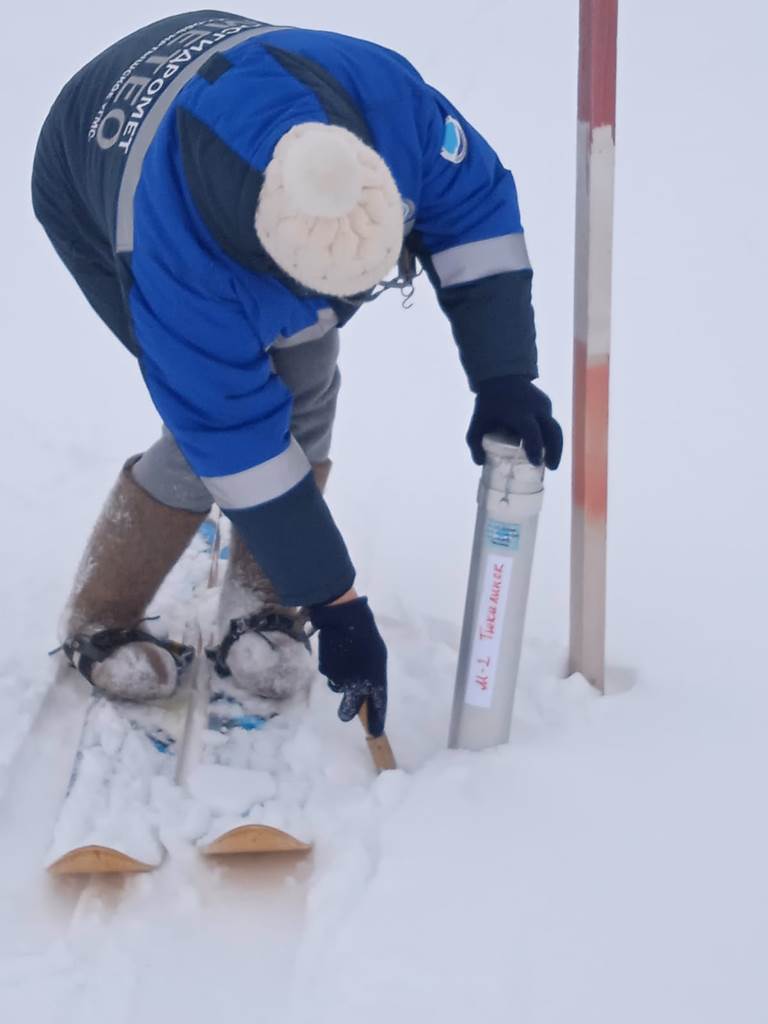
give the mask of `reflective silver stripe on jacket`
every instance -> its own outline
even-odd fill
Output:
[[[233,510],[250,508],[279,497],[296,485],[310,472],[310,463],[296,440],[292,436],[290,446],[279,455],[263,463],[237,473],[213,477],[200,477],[221,509]]]
[[[525,240],[524,233],[515,233],[460,245],[432,255],[432,260],[442,288],[478,280],[499,273],[529,269],[530,265]]]
[[[315,341],[322,338],[338,324],[338,318],[335,312],[328,306],[318,311],[316,323],[311,325],[292,335],[288,336],[281,335],[271,344],[270,349],[282,349],[294,347],[310,341]]]
[[[162,119],[181,90],[194,76],[213,53],[225,51],[255,37],[284,28],[284,26],[265,25],[236,34],[214,43],[187,64],[164,88],[146,115],[145,119],[136,133],[127,157],[118,195],[116,215],[116,252],[129,252],[133,251],[134,215],[133,204],[145,156]]]

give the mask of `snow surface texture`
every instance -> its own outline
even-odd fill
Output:
[[[222,864],[203,863],[187,838],[186,797],[170,789],[166,816],[170,862],[153,875],[121,881],[54,881],[41,873],[81,722],[83,690],[60,688],[44,704],[31,742],[23,742],[51,675],[45,655],[86,535],[123,458],[153,441],[158,425],[134,366],[87,308],[31,218],[26,185],[36,132],[54,95],[73,70],[118,36],[175,8],[145,1],[100,13],[77,0],[39,9],[32,66],[21,20],[2,67],[6,94],[25,98],[5,111],[1,296],[5,378],[0,424],[4,440],[0,686],[0,879],[0,1018],[44,1024],[242,1018],[274,1022],[489,1022],[624,1024],[764,1024],[768,839],[765,811],[768,630],[764,629],[767,481],[761,451],[766,370],[764,301],[768,230],[764,119],[766,10],[757,0],[622,3],[617,164],[609,582],[609,656],[635,686],[601,701],[579,679],[561,680],[567,631],[568,465],[547,480],[512,743],[479,756],[443,751],[472,523],[476,475],[462,445],[471,403],[445,324],[424,283],[409,314],[390,295],[344,331],[342,394],[329,496],[390,645],[393,689],[389,732],[403,770],[374,780],[357,727],[335,720],[335,697],[314,685],[310,721],[325,752],[311,859]],[[569,418],[577,6],[567,0],[525,5],[487,1],[464,10],[391,0],[385,19],[364,5],[331,0],[322,10],[305,2],[262,5],[254,16],[370,36],[405,52],[494,141],[516,174],[533,265],[543,381],[567,427]]]

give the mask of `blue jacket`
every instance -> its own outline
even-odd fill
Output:
[[[314,121],[343,125],[374,147],[389,165],[404,202],[406,245],[423,263],[451,325],[471,387],[486,378],[514,372],[537,376],[530,274],[513,178],[477,130],[400,55],[368,42],[331,33],[270,26],[234,15],[202,11],[162,20],[120,41],[76,74],[53,106],[39,143],[32,190],[63,170],[47,155],[54,134],[66,156],[72,202],[86,209],[94,243],[109,246],[120,287],[122,338],[136,353],[154,404],[190,463],[242,533],[287,603],[313,604],[332,599],[353,584],[354,572],[343,542],[312,479],[306,458],[290,437],[291,396],[271,367],[269,349],[277,340],[349,320],[355,304],[310,292],[280,272],[259,244],[253,225],[263,173],[279,138],[295,124]]]

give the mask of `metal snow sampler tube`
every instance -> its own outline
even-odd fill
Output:
[[[449,747],[478,750],[507,742],[509,738],[538,518],[542,506],[544,468],[533,466],[526,458],[522,445],[500,434],[489,434],[482,440],[486,456],[478,491],[478,508],[458,664],[449,740]]]

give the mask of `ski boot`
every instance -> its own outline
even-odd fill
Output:
[[[272,701],[286,700],[308,687],[314,672],[306,630],[307,616],[302,610],[283,606],[271,582],[253,558],[237,531],[233,531],[229,560],[220,598],[218,620],[220,640],[219,646],[207,652],[219,678],[229,680],[239,689],[253,696]],[[324,490],[331,466],[330,459],[313,466],[314,476],[320,490]]]
[[[146,608],[196,532],[206,514],[171,507],[158,502],[138,485],[130,472],[138,456],[127,462],[97,521],[80,564],[66,614],[65,639],[61,648],[70,662],[95,688],[113,697],[137,701],[169,697],[175,690],[182,672],[194,656],[190,647],[157,638],[141,627]]]

